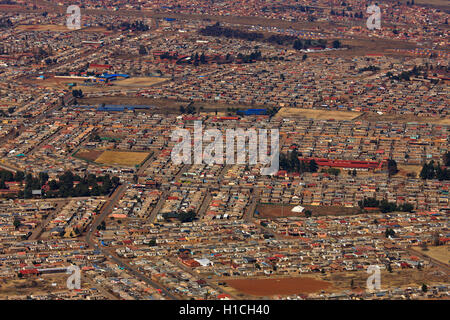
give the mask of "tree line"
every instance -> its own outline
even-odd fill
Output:
[[[361,209],[367,208],[365,207],[372,208],[377,208],[383,213],[387,213],[396,211],[407,212],[411,212],[414,210],[414,206],[412,204],[408,203],[397,205],[393,202],[389,202],[385,199],[381,200],[382,201],[375,199],[377,198],[365,198],[357,203]]]
[[[295,148],[289,154],[285,154],[281,153],[280,156],[279,165],[281,170],[285,170],[288,172],[302,173],[307,172],[318,172],[318,166],[315,160],[313,159],[309,161],[300,161],[299,158],[300,155]]]
[[[55,179],[49,180],[49,175],[45,172],[41,172],[35,177],[30,173],[26,174],[22,171],[18,171],[14,174],[5,170],[0,170],[0,189],[7,189],[5,182],[15,181],[25,184],[24,189],[19,191],[18,197],[27,199],[33,197],[33,190],[41,190],[41,196],[45,198],[53,198],[58,197],[63,198],[70,197],[97,196],[106,195],[110,193],[113,189],[119,185],[120,179],[115,176],[111,178],[108,174],[103,176],[98,176],[94,174],[89,174],[82,177],[78,175],[74,175],[71,171],[67,171]]]
[[[450,169],[448,168],[443,168],[440,163],[435,163],[433,159],[430,163],[424,163],[420,173],[420,177],[424,180],[433,179],[438,179],[439,181],[450,180]]]
[[[206,36],[222,37],[240,39],[251,41],[259,41],[274,44],[291,46],[295,49],[299,50],[303,49],[307,49],[310,47],[320,47],[325,48],[327,45],[327,41],[323,39],[316,40],[306,39],[300,39],[296,36],[288,35],[283,35],[273,34],[267,37],[265,37],[263,33],[257,32],[252,32],[221,26],[218,21],[216,24],[208,26],[199,30],[199,34]],[[334,40],[332,44],[333,48],[340,48],[341,44],[339,40]]]

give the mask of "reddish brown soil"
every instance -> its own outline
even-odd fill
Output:
[[[227,280],[226,283],[235,289],[243,293],[255,296],[291,295],[293,294],[312,293],[324,290],[331,286],[329,282],[306,277],[298,277],[296,278],[264,279],[245,279]]]

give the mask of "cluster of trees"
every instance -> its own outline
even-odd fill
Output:
[[[330,15],[347,17],[363,19],[364,17],[363,13],[362,11],[354,13],[354,14],[350,12],[351,13],[346,13],[345,10],[340,11],[342,12],[331,10]],[[350,7],[347,9],[350,9],[350,10],[347,11],[351,11],[351,8]]]
[[[380,68],[376,66],[371,65],[367,67],[365,67],[358,69],[358,73],[361,73],[367,71],[375,72],[380,70]]]
[[[244,63],[252,63],[257,60],[261,60],[262,59],[262,55],[260,51],[256,50],[255,51],[249,54],[244,54],[240,53],[237,55],[237,59],[241,60]]]
[[[125,31],[130,30],[134,32],[137,31],[147,31],[150,29],[149,26],[142,21],[136,21],[132,23],[127,22],[123,22],[119,25],[118,26],[112,25],[107,26],[107,30],[111,30],[120,29],[123,31]]]
[[[395,231],[393,229],[389,228],[388,227],[385,231],[385,236],[386,238],[391,237],[391,238],[395,237]]]
[[[180,113],[185,114],[194,114],[196,113],[196,109],[193,103],[191,103],[193,102],[189,103],[187,107],[181,106],[180,107]]]
[[[65,173],[58,177],[58,180],[48,180],[49,178],[48,174],[44,172],[39,173],[38,177],[33,177],[30,173],[25,176],[25,189],[18,194],[20,198],[32,198],[32,190],[41,190],[44,185],[48,184],[49,190],[45,192],[43,191],[43,197],[48,198],[52,198],[59,197],[64,198],[69,197],[96,196],[107,195],[120,183],[120,179],[114,175],[111,179],[109,175],[97,176],[95,174],[91,174],[81,177],[79,175],[75,175],[70,171],[66,171]],[[79,182],[76,185],[75,182]]]
[[[383,213],[387,213],[396,211],[407,212],[411,212],[415,209],[413,205],[409,203],[405,203],[397,206],[394,202],[389,202],[385,199],[384,199],[380,201],[374,198],[364,198],[364,199],[358,202],[359,207],[362,209],[366,207],[375,208],[379,208],[379,210]]]
[[[47,58],[45,61],[46,64],[49,65],[57,63],[57,59],[56,58],[52,59],[51,58]]]
[[[144,45],[140,45],[139,50],[139,54],[142,55],[147,55],[148,52],[147,51],[146,47]]]
[[[14,107],[8,107],[7,112],[10,114],[14,113],[14,112],[16,108]],[[0,116],[7,117],[9,116],[4,110],[0,110]]]
[[[322,172],[325,172],[332,175],[338,176],[340,174],[341,170],[337,168],[330,168],[322,170]]]
[[[402,81],[410,81],[410,78],[413,76],[417,77],[417,76],[421,75],[425,67],[421,66],[415,66],[409,71],[404,71],[397,75],[395,75],[391,72],[390,71],[386,73],[386,75],[389,79],[393,80]]]
[[[265,36],[261,33],[257,32],[249,32],[237,29],[230,28],[226,27],[222,27],[218,21],[216,24],[208,26],[204,28],[199,30],[199,34],[206,36],[213,36],[218,37],[222,36],[228,38],[234,38],[248,40],[248,41],[263,40]]]
[[[289,35],[273,34],[274,35],[270,35],[265,41],[272,44],[285,45],[289,45],[293,44],[297,39],[298,41],[298,37]]]
[[[103,221],[97,226],[97,230],[106,230],[106,225],[105,221]]]
[[[194,65],[205,64],[207,63],[206,57],[204,53],[201,53],[200,55],[197,53],[191,55],[191,61]]]
[[[73,97],[77,98],[81,98],[83,97],[83,93],[81,89],[78,90],[74,89],[76,90],[72,90],[72,93]]]
[[[293,48],[297,50],[307,49],[311,47],[315,47],[326,48],[327,46],[327,41],[323,39],[316,40],[306,39],[304,40],[300,39],[296,39],[293,43]],[[332,43],[333,48],[340,48],[342,43],[338,40],[334,40]]]
[[[176,220],[177,219],[182,223],[188,222],[192,222],[195,219],[196,215],[195,211],[191,210],[187,211],[188,212],[183,211],[179,212],[176,216]],[[175,217],[168,213],[164,213],[163,216],[163,217],[166,221],[170,220],[171,217]]]
[[[310,172],[317,172],[318,166],[314,159],[309,161],[310,162],[304,161],[300,161],[299,158],[300,154],[295,149],[290,152],[290,154],[286,155],[281,152],[280,157],[279,165],[281,170],[285,170],[288,172],[295,172],[299,173]]]
[[[8,18],[4,18],[0,19],[0,28],[8,28],[13,26],[13,25],[12,21]]]
[[[277,12],[296,11],[305,12],[309,13],[310,12],[314,12],[314,8],[306,6],[300,5],[285,5],[279,4],[281,5],[269,7],[265,6],[261,9],[264,12],[270,11],[273,12]]]
[[[199,30],[200,35],[211,36],[242,39],[250,41],[259,41],[273,44],[293,46],[294,48],[298,50],[316,46],[325,48],[327,44],[326,40],[322,39],[316,40],[312,40],[308,39],[304,40],[300,40],[297,36],[287,35],[281,35],[275,34],[265,37],[263,33],[255,32],[250,32],[221,26],[219,22]],[[335,40],[332,44],[334,48],[340,48],[341,44],[339,40]]]
[[[17,171],[14,175],[12,172],[5,170],[0,169],[0,189],[7,189],[5,182],[21,182],[24,180],[25,176],[23,172],[21,171]]]
[[[448,168],[441,168],[443,167],[439,164],[441,163],[435,163],[433,159],[430,163],[426,163],[424,164],[420,173],[420,177],[425,180],[430,179],[437,179],[441,181],[446,180],[450,180],[450,169]],[[445,164],[448,165],[448,163]]]
[[[397,174],[399,170],[398,169],[397,164],[395,160],[390,159],[387,163],[388,172],[390,176]]]
[[[443,157],[444,165],[448,167],[450,167],[450,151],[447,151],[444,155]]]
[[[164,52],[164,53],[160,55],[160,59],[174,60],[178,60],[178,54],[176,53],[173,55],[172,55],[169,53],[168,52]]]

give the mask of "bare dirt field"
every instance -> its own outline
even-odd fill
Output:
[[[448,265],[450,264],[450,245],[443,245],[445,246],[428,247],[428,250],[413,249],[420,251],[421,254],[428,256],[439,261]]]
[[[89,161],[94,161],[105,151],[98,150],[94,150],[80,149],[75,155],[76,157]]]
[[[259,204],[256,209],[259,213],[259,218],[267,218],[267,219],[283,217],[300,216],[304,217],[304,213],[299,213],[291,212],[291,209],[295,207],[294,205],[269,204]],[[317,216],[332,215],[336,216],[357,214],[359,212],[359,208],[348,207],[338,206],[320,206],[300,205],[307,210],[311,210],[313,216]]]
[[[305,118],[321,120],[327,120],[331,119],[338,120],[351,120],[356,118],[361,115],[361,113],[349,111],[338,111],[330,110],[314,109],[292,108],[285,108],[280,109],[274,118]]]
[[[152,113],[179,114],[181,106],[185,107],[190,103],[186,101],[180,101],[168,99],[156,99],[139,96],[127,96],[121,95],[119,96],[115,96],[93,97],[78,99],[77,100],[79,104],[88,105],[98,105],[103,103],[108,104],[152,105],[156,107],[156,111],[152,110]],[[193,107],[201,114],[207,114],[214,117],[217,110],[217,116],[226,115],[227,113],[227,108],[233,108],[243,110],[260,107],[264,108],[264,106],[252,106],[236,104],[237,105],[231,105],[223,103],[194,102]]]
[[[394,271],[391,273],[385,270],[381,270],[381,288],[383,289],[394,288],[419,287],[423,284],[432,285],[443,284],[448,283],[448,277],[441,271],[437,268],[433,267],[425,270],[409,269]],[[332,290],[337,291],[352,290],[351,284],[353,279],[353,289],[357,288],[365,291],[367,284],[367,279],[369,275],[364,271],[359,271],[357,272],[337,272],[328,274],[322,277],[322,279],[329,281],[333,284]]]
[[[73,83],[77,85],[73,89],[81,90],[86,93],[95,92],[103,92],[116,91],[122,89],[142,89],[168,81],[167,79],[158,77],[138,77],[121,80],[113,81],[108,85],[101,83],[92,83],[88,85],[85,84],[83,79],[57,78],[52,76],[43,80],[33,79],[25,79],[24,82],[55,89],[68,89],[68,84]]]
[[[29,278],[23,279],[18,279],[10,280],[6,283],[0,281],[0,299],[7,299],[7,297],[20,296],[34,295],[41,294],[45,294],[53,292],[57,292],[66,291],[67,289],[66,283],[68,275],[64,274],[54,274],[50,275],[42,275],[38,277],[34,276]],[[82,288],[89,287],[89,284],[85,281],[84,277],[81,278],[82,284]]]
[[[149,154],[145,152],[137,152],[115,151],[107,150],[102,153],[95,161],[97,163],[108,165],[134,166],[142,163]]]
[[[63,25],[42,24],[34,24],[32,25],[20,25],[16,27],[17,30],[24,31],[45,31],[64,32],[69,32],[73,30],[67,28],[67,26]]]
[[[418,165],[399,165],[398,167],[399,173],[398,171],[398,175],[405,176],[408,174],[412,173],[416,175],[416,177],[418,177],[422,168],[422,166]]]
[[[360,271],[348,272],[316,273],[306,275],[308,276],[294,277],[272,278],[246,279],[237,279],[227,280],[217,279],[218,282],[224,282],[228,285],[224,289],[235,295],[245,298],[267,297],[299,294],[318,293],[322,291],[326,293],[336,293],[346,291],[352,291],[359,292],[366,291],[368,275],[364,269]],[[435,266],[424,270],[410,269],[406,269],[396,270],[391,273],[385,270],[381,270],[381,289],[388,289],[414,287],[421,287],[423,283],[429,286],[433,285],[448,284],[448,275]]]
[[[82,28],[78,30],[73,30],[69,29],[66,25],[41,24],[40,24],[34,24],[30,25],[19,25],[15,28],[20,31],[40,31],[61,32],[107,32],[106,28],[102,27],[90,27]]]
[[[238,279],[225,281],[226,283],[237,291],[248,295],[262,297],[285,295],[299,294],[319,292],[330,287],[332,283],[308,277],[294,277],[292,278],[282,278],[274,279],[270,278],[266,279]]]
[[[425,123],[439,124],[446,125],[450,125],[450,118],[426,117],[422,117],[411,115],[404,115],[386,114],[380,115],[373,113],[364,113],[360,118],[361,120],[372,121],[390,121],[398,123],[412,122]]]
[[[114,88],[115,87],[126,87],[139,88],[143,88],[151,86],[157,84],[168,81],[169,80],[165,78],[155,77],[132,77],[134,78],[130,78],[122,80],[112,82]]]

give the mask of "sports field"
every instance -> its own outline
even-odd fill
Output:
[[[351,120],[356,118],[362,114],[358,112],[348,111],[325,110],[317,109],[290,108],[285,107],[281,108],[274,118],[287,118],[291,117],[296,118],[305,118],[321,120],[327,120],[331,119],[338,120]]]
[[[75,157],[88,161],[91,161],[100,164],[107,165],[132,166],[138,165],[142,163],[150,153],[146,152],[131,152],[127,151],[105,150],[96,150],[80,149],[75,155]]]
[[[117,151],[113,151],[107,150],[102,153],[95,161],[97,163],[108,165],[132,166],[138,165],[142,163],[149,154],[150,153],[144,152],[137,152]]]

